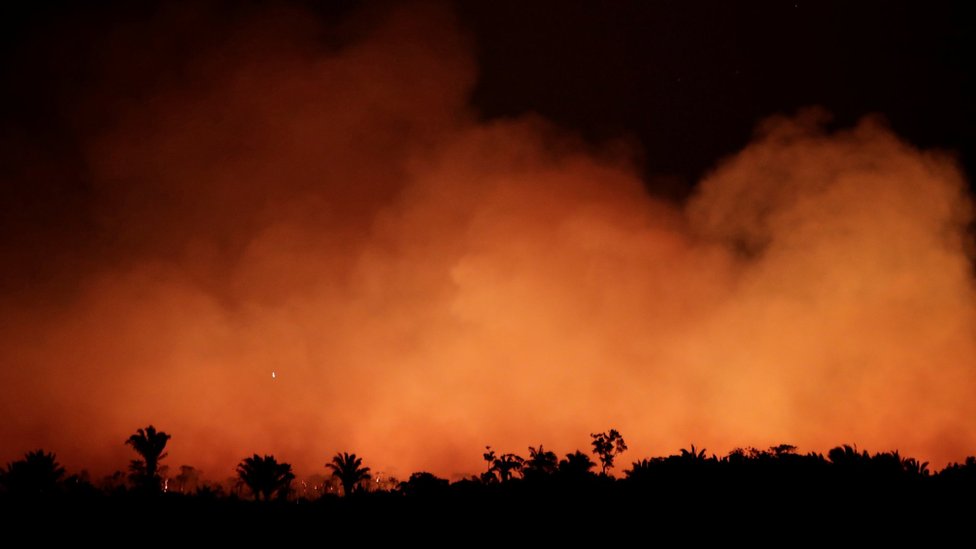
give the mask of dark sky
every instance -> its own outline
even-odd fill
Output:
[[[636,137],[646,150],[649,173],[674,175],[687,185],[721,158],[743,146],[760,118],[814,104],[828,108],[842,125],[868,113],[883,113],[897,132],[919,145],[958,150],[971,173],[974,161],[973,64],[963,55],[974,39],[961,2],[833,2],[769,1],[760,2],[614,1],[609,2],[496,0],[457,3],[457,11],[476,39],[480,77],[473,101],[486,118],[534,112],[593,138]],[[3,133],[7,139],[25,137],[44,150],[35,153],[70,152],[72,145],[65,86],[83,85],[94,76],[84,66],[85,38],[155,14],[154,3],[32,2],[4,2],[2,55]],[[340,2],[303,2],[325,17],[339,16],[363,4],[347,0]],[[228,13],[252,3],[228,2]]]
[[[758,121],[772,114],[791,114],[804,106],[819,105],[833,113],[838,124],[846,125],[869,113],[882,113],[899,135],[920,146],[956,151],[969,174],[976,168],[973,64],[963,56],[974,37],[961,3],[919,2],[758,2],[614,1],[610,2],[494,0],[456,3],[461,20],[474,37],[480,75],[472,102],[486,119],[534,112],[593,141],[620,138],[639,143],[649,188],[660,194],[681,199],[716,162],[746,145]],[[155,2],[3,2],[0,50],[0,191],[4,253],[8,261],[32,263],[31,254],[52,239],[84,246],[88,186],[83,149],[84,138],[113,121],[106,108],[116,96],[149,100],[160,82],[179,80],[182,63],[224,30],[198,25],[183,36],[168,37],[158,44],[142,43],[145,52],[113,67],[114,75],[92,60],[91,45],[106,34],[137,32],[162,11]],[[325,20],[339,20],[364,6],[362,2],[300,2]],[[231,20],[240,13],[267,5],[260,2],[213,3]]]
[[[688,2],[684,1],[554,2],[503,1],[465,4],[461,11],[478,37],[481,82],[474,99],[488,116],[534,111],[598,139],[623,134],[636,135],[646,150],[649,172],[673,174],[687,184],[716,162],[744,145],[758,119],[777,113],[791,113],[802,106],[819,105],[829,109],[843,125],[869,113],[882,113],[897,132],[919,145],[959,150],[971,172],[974,159],[973,64],[963,53],[974,38],[960,5],[936,2]]]

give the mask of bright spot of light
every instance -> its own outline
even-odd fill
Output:
[[[272,378],[275,379],[276,379],[276,372],[274,371],[272,371]]]

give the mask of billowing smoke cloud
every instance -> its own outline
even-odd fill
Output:
[[[85,98],[107,118],[85,143],[92,199],[87,205],[96,235],[68,274],[78,285],[58,299],[9,299],[0,314],[0,408],[4,460],[37,445],[57,451],[68,465],[102,471],[125,466],[127,434],[150,422],[173,434],[170,464],[192,463],[213,479],[228,476],[238,459],[255,452],[273,454],[313,473],[337,450],[357,451],[377,471],[431,470],[444,475],[476,472],[483,444],[514,452],[541,442],[562,452],[588,447],[588,433],[614,426],[626,435],[633,457],[671,452],[691,442],[721,453],[735,446],[792,443],[812,451],[849,441],[876,450],[895,448],[943,464],[976,448],[973,280],[965,230],[972,217],[970,196],[951,158],[914,149],[873,119],[847,130],[828,132],[822,112],[765,121],[746,150],[720,163],[684,205],[651,198],[632,165],[611,147],[596,151],[537,118],[479,122],[466,104],[476,76],[470,46],[449,13],[415,6],[342,26],[329,40],[299,15],[288,13],[225,25],[199,52],[177,51],[179,69],[131,100]],[[138,42],[177,36],[190,17],[171,17],[138,32],[113,37],[96,60],[110,67],[140,63]]]

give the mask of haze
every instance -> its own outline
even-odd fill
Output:
[[[228,476],[242,456],[270,452],[306,473],[321,472],[327,457],[339,450],[361,454],[373,469],[403,476],[420,469],[451,476],[480,471],[483,445],[517,453],[541,442],[562,453],[589,446],[589,433],[616,427],[628,438],[629,459],[670,453],[690,443],[721,453],[738,446],[790,443],[810,452],[849,442],[874,450],[897,449],[941,465],[973,453],[976,376],[970,194],[951,156],[909,146],[876,118],[839,130],[816,108],[759,122],[752,144],[720,162],[681,204],[652,196],[641,177],[641,152],[624,140],[593,146],[536,116],[483,122],[468,103],[477,76],[470,41],[450,11],[436,5],[363,14],[335,29],[321,29],[298,11],[266,12],[219,22],[186,10],[101,39],[90,55],[101,76],[96,90],[78,98],[79,116],[101,121],[85,133],[88,194],[64,216],[84,219],[85,236],[41,235],[4,250],[7,286],[39,276],[50,283],[18,286],[0,301],[0,462],[39,446],[56,452],[68,468],[123,469],[130,456],[122,442],[136,428],[151,423],[172,434],[169,465],[192,464],[214,479]],[[148,62],[177,68],[150,78],[152,93],[128,94],[120,77]],[[30,185],[53,169],[23,157],[4,184]],[[171,46],[205,25],[216,38],[191,48]]]

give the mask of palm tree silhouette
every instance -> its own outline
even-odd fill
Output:
[[[902,463],[904,471],[911,477],[928,477],[930,474],[928,462],[920,462],[914,458],[906,458]]]
[[[655,459],[649,459],[645,458],[634,462],[629,470],[624,471],[625,477],[630,480],[637,481],[643,481],[652,478],[655,468],[662,462]]]
[[[362,467],[362,459],[353,454],[343,452],[337,454],[333,457],[331,462],[325,464],[325,466],[333,471],[332,476],[340,481],[343,487],[343,493],[345,497],[351,495],[360,483],[371,479],[370,471],[370,467]]]
[[[62,481],[66,471],[57,461],[55,454],[38,450],[26,453],[23,459],[8,464],[5,470],[0,469],[0,484],[6,489],[8,493],[17,497],[34,498],[48,497],[60,491]]]
[[[549,475],[555,472],[558,466],[558,458],[554,452],[545,450],[541,443],[537,448],[533,447],[529,447],[529,459],[525,461],[524,465],[523,474],[527,477]]]
[[[525,460],[516,454],[508,453],[498,457],[493,461],[491,470],[497,472],[500,481],[505,482],[511,479],[514,472],[520,472],[524,466]]]
[[[275,495],[282,498],[288,493],[292,481],[295,477],[291,469],[291,465],[285,462],[280,463],[271,455],[260,456],[255,453],[252,457],[246,458],[237,466],[237,473],[239,478],[251,491],[256,501],[268,501]]]
[[[690,449],[680,449],[680,455],[682,459],[690,463],[706,462],[706,451],[705,447],[700,450],[697,449],[694,444],[690,444]]]
[[[130,479],[139,486],[152,491],[158,491],[161,487],[161,482],[159,462],[168,455],[164,452],[165,447],[171,436],[165,432],[157,431],[153,424],[144,429],[140,428],[124,442],[129,445],[141,456],[142,460],[131,460],[130,465]]]
[[[859,454],[856,446],[845,444],[842,446],[831,449],[828,453],[828,457],[831,463],[839,467],[850,469],[863,467],[870,462],[870,457],[866,450]]]

